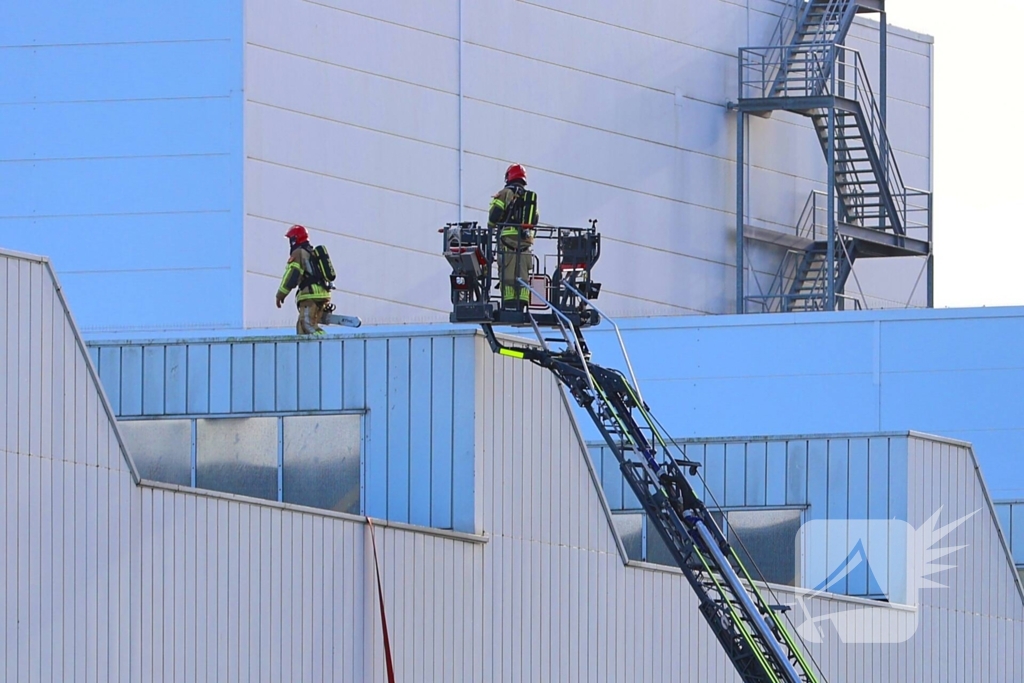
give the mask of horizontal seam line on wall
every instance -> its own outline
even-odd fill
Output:
[[[454,97],[458,97],[458,92],[421,83],[409,81],[385,74],[341,64],[324,59],[262,44],[253,42],[248,42],[251,46],[343,69],[441,93]],[[542,59],[468,41],[464,41],[467,45],[563,69],[641,89],[666,94],[674,97],[674,93],[647,85],[627,81],[616,77]],[[703,99],[690,96],[689,99],[710,105],[725,108],[725,103]]]
[[[301,0],[308,4],[374,21],[378,21],[382,23],[449,40],[458,41],[457,36],[451,36],[411,25],[371,15],[365,14],[341,7],[313,0]]]
[[[735,55],[695,44],[629,27],[623,26],[557,9],[526,0],[517,0],[525,5],[579,19],[585,21],[670,43],[689,47],[726,56],[735,56]],[[302,0],[309,4],[375,21],[452,41],[458,41],[458,36],[449,35],[398,22],[380,17],[357,12],[337,6],[311,0]],[[774,18],[779,15],[753,8],[753,11]],[[733,2],[726,2],[732,6],[743,7]]]
[[[311,174],[342,181],[404,195],[451,206],[456,206],[456,202],[422,195],[390,187],[383,186],[367,182],[319,171],[299,167],[258,157],[247,155],[245,159],[255,162]]]
[[[438,252],[421,250],[401,245],[378,240],[375,240],[325,228],[309,223],[304,223],[305,227],[310,227],[318,231],[354,240],[406,251],[420,255],[435,257],[439,255]],[[245,215],[256,218],[286,225],[292,225],[291,221],[284,220],[249,212]]]
[[[475,98],[466,97],[471,100],[578,127],[601,132],[606,134],[702,157],[734,165],[736,162],[734,158],[720,156],[706,152],[639,137],[549,115],[520,109]],[[412,137],[389,131],[331,118],[321,115],[297,110],[257,100],[249,100],[250,103],[301,116],[313,118],[343,126],[430,146],[452,152],[457,152],[456,148],[447,145]],[[797,175],[786,171],[750,163],[747,167],[788,178],[824,184],[826,180]],[[925,160],[929,158],[894,147],[894,150]],[[656,196],[639,190],[611,185],[623,190]],[[800,127],[793,123],[781,122],[794,127]],[[578,178],[588,182],[600,181]],[[685,201],[677,199],[665,197],[673,201]],[[474,152],[465,151],[470,155]],[[809,134],[814,132],[808,129]]]
[[[609,182],[586,178],[544,167],[533,166],[534,169],[542,170],[553,175],[572,179],[622,191],[635,193],[639,195],[660,199],[679,204],[686,204],[720,212],[727,215],[735,215],[735,211],[730,211],[685,200],[632,188],[625,187]],[[502,159],[467,150],[463,154],[510,164],[511,160]],[[735,160],[727,162],[735,167]],[[820,183],[826,183],[823,179]]]
[[[713,264],[731,267],[735,267],[735,264],[724,261],[720,261],[713,258],[700,256],[695,254],[689,254],[654,245],[637,243],[629,240],[610,237],[606,235],[602,235],[603,240],[627,245],[642,249],[664,253],[672,256],[691,259]]]
[[[198,209],[193,210],[146,211],[124,212],[79,213],[71,214],[45,214],[37,215],[33,214],[21,215],[0,215],[0,220],[48,219],[91,218],[144,216],[189,215],[230,213],[233,209]]]
[[[441,88],[402,79],[384,74],[330,61],[309,55],[305,55],[279,48],[249,41],[247,45],[269,51],[311,61],[362,74],[381,78],[386,80],[457,97],[459,93]]]
[[[141,102],[163,102],[222,99],[227,100],[231,99],[235,96],[229,93],[222,95],[199,95],[156,97],[118,98],[105,98],[70,100],[38,100],[22,101],[0,102],[0,107],[9,106],[28,106],[51,105],[128,103]]]
[[[437,309],[432,307],[419,304],[413,304],[384,297],[380,297],[355,291],[337,288],[332,291],[395,304],[417,309],[428,310],[434,312],[445,314],[451,313],[446,309]],[[254,270],[246,270],[246,273],[278,281],[278,276]]]
[[[704,51],[735,58],[738,54],[725,52],[707,47],[652,33],[631,27],[623,26],[599,19],[551,7],[527,0],[517,0],[523,4],[532,6],[541,10],[560,14],[614,29],[643,36],[677,45],[685,46]],[[777,19],[778,15],[748,7],[747,9]],[[726,3],[738,7],[742,7],[734,3]]]
[[[449,90],[404,80],[376,72],[369,71],[285,50],[256,43],[248,43],[252,46],[358,73],[433,91],[456,98],[458,94]],[[467,99],[534,115],[629,138],[716,158],[729,160],[727,158],[633,135],[565,119],[549,114],[523,109],[466,95]],[[631,87],[655,92],[674,98],[675,93],[645,85],[556,63],[473,43],[466,43],[479,47],[571,71],[614,82]],[[366,127],[311,113],[303,112],[256,100],[251,99],[247,101],[343,124],[374,131],[445,148],[452,149],[446,145],[401,135],[378,129]],[[685,99],[722,109],[725,116],[728,106],[724,103],[691,96],[684,96]],[[926,159],[930,157],[894,146],[894,150]],[[930,107],[893,97],[889,99],[924,108]],[[805,128],[791,121],[780,121],[786,125],[797,128]]]
[[[78,270],[70,270],[58,269],[59,275],[80,274],[91,274],[142,273],[159,272],[226,271],[232,270],[230,266],[198,266],[186,267],[165,267],[141,268]]]
[[[821,377],[869,377],[873,375],[873,371],[869,369],[861,372],[827,372],[784,374],[758,374],[695,376],[661,377],[647,377],[641,379],[646,383],[657,383],[688,382],[714,380],[737,380],[748,381],[752,379],[770,379],[803,378],[811,379]]]
[[[247,156],[247,160],[268,165],[311,174],[343,182],[348,182],[362,186],[399,194],[442,204],[456,206],[456,202],[431,197],[389,187],[323,172],[252,156]],[[583,182],[588,182],[626,192],[634,193],[672,203],[695,207],[729,216],[735,216],[735,211],[700,204],[685,200],[653,194],[634,189],[617,186],[601,181],[591,180],[541,167],[533,167],[558,176],[569,178]],[[758,219],[762,224],[775,225],[791,229],[792,225],[785,223],[779,223],[763,219]],[[466,154],[508,163],[510,160],[498,159],[466,150]],[[471,203],[464,203],[466,209],[478,211],[486,211],[485,207],[475,205]],[[811,182],[819,182],[824,184],[824,180]]]
[[[931,374],[956,374],[982,372],[1002,372],[1018,370],[1024,370],[1024,365],[1016,366],[983,367],[973,368],[935,368],[914,370],[880,369],[881,374],[902,375]]]
[[[75,157],[48,157],[8,159],[0,158],[0,164],[32,163],[41,162],[86,161],[131,160],[181,158],[202,158],[231,156],[233,152],[200,152],[196,153],[168,154],[91,156]]]
[[[317,119],[344,126],[358,129],[435,147],[454,152],[459,148],[453,146],[422,139],[378,128],[371,127],[356,123],[333,118],[319,114],[294,109],[275,104],[250,98],[249,103],[274,109],[298,115]]]
[[[52,43],[30,44],[0,45],[0,50],[9,49],[69,48],[118,46],[183,44],[232,42],[232,38],[220,38],[173,39],[151,40],[120,41],[85,42],[75,43]]]
[[[658,300],[633,295],[610,289],[604,289],[605,293],[619,296],[625,298],[668,307],[681,310],[690,311],[697,313],[705,313],[702,310]]]

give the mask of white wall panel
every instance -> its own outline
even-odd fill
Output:
[[[457,42],[451,38],[344,10],[326,4],[300,1],[250,0],[245,3],[246,21],[246,39],[248,44],[312,58],[331,64],[341,65],[364,72],[448,92],[455,92],[457,81]],[[246,71],[247,84],[253,83],[262,74]]]
[[[888,76],[887,91],[890,106],[895,102],[917,105],[926,108],[931,106],[931,90],[930,65],[932,44],[929,39],[913,39],[906,33],[890,28],[887,45]],[[869,27],[866,22],[857,22],[851,30],[847,42],[848,46],[858,51],[868,71],[868,77],[877,95],[880,84],[878,73],[879,63],[878,27],[873,21]]]
[[[489,104],[528,112],[535,116],[545,117],[670,146],[676,144],[676,98],[674,92],[649,88],[633,83],[616,80],[542,60],[519,59],[510,69],[510,55],[484,45],[470,44],[465,47],[464,84],[468,98]],[[699,103],[708,109],[721,109],[706,103]]]
[[[682,86],[684,95],[716,104],[736,96],[736,49],[720,52],[698,44],[688,44],[638,31],[625,30],[613,24],[585,19],[575,15],[551,10],[534,4],[508,2],[504,0],[485,0],[466,4],[466,39],[471,43],[508,53],[512,64],[524,59],[537,60],[670,93]],[[678,6],[674,3],[661,3],[656,10],[662,15]],[[507,27],[506,31],[492,31],[494,25]],[[706,31],[711,28],[690,18],[689,23],[700,23]]]
[[[457,147],[457,95],[395,80],[300,55],[286,53],[250,44],[247,50],[247,68],[253,75],[247,95],[250,102],[302,113],[337,123],[369,129],[452,148]],[[403,106],[381,106],[381,102],[401,102]]]
[[[444,320],[447,307],[444,262],[398,253],[406,247],[436,255],[433,229],[458,217],[461,141],[464,218],[480,221],[507,165],[514,161],[526,164],[544,222],[566,225],[597,217],[609,240],[599,273],[617,315],[728,312],[734,304],[729,272],[735,257],[735,117],[724,105],[736,97],[736,57],[739,46],[761,44],[772,35],[781,6],[778,2],[653,2],[640,7],[569,0],[483,0],[462,6],[463,62],[459,65],[459,2],[448,0],[427,12],[413,3],[386,4],[252,0],[246,4],[247,36],[245,319],[248,327],[288,325],[291,317],[270,308],[265,295],[280,271],[279,232],[295,221],[308,225],[353,261],[343,289],[353,312],[369,323]],[[823,188],[824,158],[806,118],[779,114],[750,122],[748,223],[787,231],[794,226],[810,190]],[[890,31],[890,93],[907,90],[890,108],[895,149],[922,156],[908,161],[904,175],[912,185],[929,182],[929,47],[911,33]],[[720,264],[699,293],[690,284],[708,279],[708,266],[691,259],[659,275],[680,284],[674,289],[633,284],[635,257],[614,239]],[[769,279],[779,263],[777,250],[750,245],[752,266]],[[406,274],[366,290],[362,285],[385,262]],[[867,53],[876,48],[869,25],[859,21],[852,40]],[[870,292],[887,293],[896,287],[881,279]],[[460,79],[465,97],[460,121],[458,93]]]
[[[250,102],[246,106],[246,141],[247,157],[289,167],[302,169],[334,178],[343,179],[380,187],[389,187],[418,196],[454,202],[456,198],[454,179],[435,173],[424,173],[424,169],[453,168],[457,154],[449,148],[428,144],[289,111]]]

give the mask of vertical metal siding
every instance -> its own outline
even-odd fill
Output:
[[[296,341],[294,337],[248,340],[94,344],[101,377],[119,399],[113,406],[119,417],[201,416],[210,414],[242,416],[256,412],[304,412],[322,410],[367,410],[364,458],[366,512],[376,517],[431,526],[472,531],[476,523],[476,452],[472,405],[476,395],[473,342],[470,331],[454,335],[422,335],[388,338],[373,333],[343,340]]]
[[[68,680],[282,680],[287,678],[384,681],[382,646],[366,524],[354,519],[232,497],[134,485],[83,350],[65,319],[63,333],[52,332],[54,387],[62,373],[67,404],[60,432],[68,437],[64,455],[37,453],[19,435],[41,434],[46,411],[28,393],[43,386],[43,364],[31,364],[23,383],[19,359],[39,351],[39,336],[22,331],[20,308],[41,305],[9,290],[4,295],[3,396],[16,402],[3,411],[4,451],[0,461],[1,533],[9,552],[0,561],[0,661],[7,679],[60,678]],[[472,368],[468,412],[474,416],[476,474],[487,544],[389,527],[375,529],[399,676],[454,680],[663,680],[684,671],[703,680],[730,682],[739,680],[698,613],[695,598],[679,573],[622,564],[596,474],[588,464],[588,453],[552,376],[529,364],[492,355],[480,339],[467,338]],[[1021,673],[1019,646],[1024,620],[1021,604],[1008,601],[1010,568],[980,554],[965,568],[974,577],[997,568],[987,589],[978,581],[955,583],[948,602],[921,605],[922,633],[904,645],[848,648],[832,639],[810,647],[830,680],[1018,680]],[[913,499],[914,522],[938,499],[955,501],[948,514],[962,514],[984,498],[967,448],[916,438],[906,452],[908,481],[918,481],[928,468],[940,472],[934,500]],[[973,517],[964,539],[998,539],[992,514]],[[972,600],[988,592],[999,617],[956,600]],[[977,643],[981,671],[963,661],[967,643]],[[814,616],[832,608],[831,601],[812,599],[808,605]],[[721,472],[727,476],[732,451],[722,446]]]
[[[90,362],[45,260],[0,253],[0,306],[4,315],[0,340],[0,393],[6,401],[0,419],[3,428],[0,485],[3,496],[1,536],[8,551],[0,565],[0,609],[4,623],[0,628],[0,673],[9,680],[46,680],[76,678],[88,680],[125,678],[122,654],[128,651],[120,618],[129,598],[127,582],[120,581],[122,538],[109,532],[120,527],[120,492],[133,482]]]

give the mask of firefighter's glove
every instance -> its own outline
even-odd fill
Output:
[[[281,308],[284,301],[287,295],[282,293],[278,292],[276,296],[276,307]]]

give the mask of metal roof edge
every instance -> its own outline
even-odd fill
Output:
[[[20,253],[12,250],[0,249],[0,256],[41,264],[45,272],[49,276],[55,295],[64,313],[65,319],[70,328],[75,341],[76,348],[83,358],[87,372],[97,393],[104,413],[116,438],[121,455],[128,469],[129,474],[136,485],[141,481],[137,468],[123,440],[117,425],[117,421],[104,387],[100,379],[82,335],[69,306],[62,287],[50,260],[46,257]]]
[[[490,535],[486,533],[474,534],[452,530],[397,522],[348,513],[270,500],[237,494],[166,483],[141,478],[139,485],[143,487],[249,504],[304,514],[308,514],[356,523],[366,524],[369,519],[375,526],[436,536],[459,541],[480,544],[489,543]]]
[[[623,331],[649,331],[708,328],[840,324],[907,322],[946,320],[968,320],[1006,318],[1019,318],[1024,320],[1024,306],[995,306],[990,307],[891,309],[877,309],[858,311],[812,312],[760,314],[738,314],[671,316],[651,316],[616,319]],[[591,333],[611,332],[611,328],[603,326],[593,329]]]
[[[322,336],[303,336],[282,331],[257,330],[250,332],[238,330],[222,336],[206,334],[199,336],[168,335],[167,337],[155,336],[134,338],[130,337],[101,339],[93,338],[87,342],[87,346],[94,347],[164,345],[201,344],[253,343],[342,341],[360,339],[427,337],[454,337],[483,335],[479,329],[440,323],[435,325],[420,325],[370,326],[349,332],[328,333]]]
[[[983,475],[972,444],[964,442],[950,442],[956,445],[962,445],[969,455],[991,519],[1004,552],[1021,601],[1024,606],[1024,582],[1016,568],[1016,564],[1000,523],[998,515],[995,509],[995,505]]]
[[[0,256],[25,260],[41,263],[50,263],[49,257],[32,254],[25,252],[21,252],[1,247],[0,248]]]
[[[726,443],[757,441],[773,441],[811,439],[869,438],[902,437],[921,436],[922,434],[906,430],[896,431],[829,433],[791,434],[771,435],[749,435],[729,436],[669,438],[674,444]],[[603,440],[588,441],[588,446],[605,445]]]

